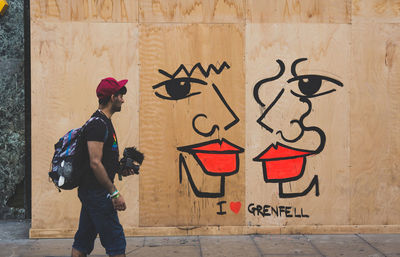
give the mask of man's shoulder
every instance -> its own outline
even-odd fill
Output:
[[[104,131],[102,130],[107,130],[109,125],[108,125],[106,120],[105,120],[96,112],[95,112],[86,123],[85,126],[86,127],[85,130],[89,133],[93,131],[99,130]]]
[[[97,110],[98,111],[94,112],[87,122],[89,125],[89,123],[98,124],[108,125],[108,121],[107,118],[103,117],[105,116],[103,115]]]
[[[110,120],[103,114],[98,110],[95,112],[94,112],[89,120],[89,121],[91,120],[99,122],[102,122],[104,124],[109,125],[111,124],[111,120]]]

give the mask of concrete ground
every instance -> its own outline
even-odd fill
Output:
[[[199,236],[177,237],[133,237],[127,238],[127,256],[144,257],[157,257],[161,256],[186,257],[239,257],[302,256],[306,257],[319,256],[334,256],[357,257],[375,256],[400,257],[400,234],[348,234],[346,235],[260,235],[226,236]],[[28,239],[29,221],[0,221],[0,257],[15,257],[19,256],[40,257],[70,256],[72,239]],[[97,238],[95,248],[91,256],[107,256]]]

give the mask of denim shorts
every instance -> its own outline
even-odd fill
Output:
[[[107,198],[108,191],[101,189],[95,189],[79,188],[77,193],[82,204],[78,230],[75,235],[74,239],[73,248],[83,253],[88,254],[92,252],[97,234],[99,235],[102,246],[106,249],[106,255],[116,255],[125,254],[126,244],[125,236],[121,225],[118,218],[118,215],[112,204],[111,199]]]

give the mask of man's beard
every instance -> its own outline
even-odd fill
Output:
[[[121,106],[116,106],[118,105],[113,104],[111,109],[113,113],[118,112],[122,111],[121,110]]]

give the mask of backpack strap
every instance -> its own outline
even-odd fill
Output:
[[[68,156],[69,154],[69,152],[71,145],[69,142],[71,141],[72,134],[73,130],[71,130],[68,134],[68,146],[66,152],[66,154],[64,155]]]
[[[102,118],[98,117],[91,117],[82,127],[82,129],[86,128],[86,127],[90,122],[94,120],[98,120],[102,121],[106,128],[106,133],[103,141],[105,142],[108,137],[108,127],[106,123]]]

